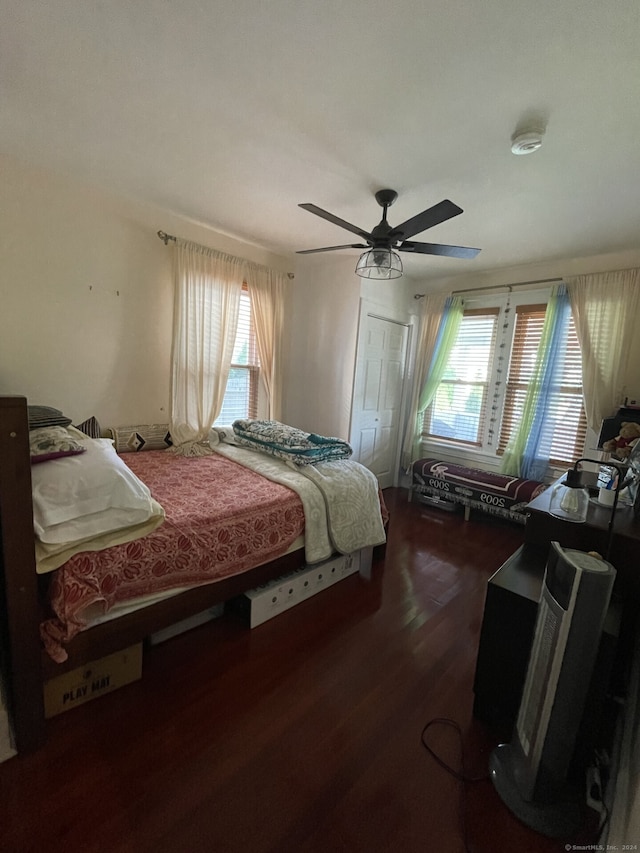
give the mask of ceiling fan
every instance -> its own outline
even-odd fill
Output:
[[[298,251],[299,255],[353,248],[366,249],[358,262],[356,273],[364,277],[385,279],[399,277],[402,273],[402,263],[396,251],[460,258],[474,258],[481,250],[476,248],[418,242],[408,240],[413,236],[439,224],[463,212],[461,208],[447,199],[423,211],[395,227],[391,227],[387,221],[387,211],[397,198],[397,191],[385,188],[375,193],[376,200],[383,209],[382,220],[369,233],[311,203],[299,204],[300,207],[359,236],[365,242]]]

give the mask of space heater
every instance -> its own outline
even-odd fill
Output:
[[[616,573],[610,562],[581,551],[562,548],[558,542],[552,542],[546,567],[523,694],[511,742],[497,747],[491,754],[489,766],[491,779],[503,802],[523,823],[549,837],[567,838],[579,828],[582,816],[579,795],[568,782],[568,775],[596,660]]]

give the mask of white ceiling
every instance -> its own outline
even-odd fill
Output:
[[[483,252],[473,261],[402,255],[408,274],[425,278],[639,248],[640,236],[640,3],[636,0],[394,0],[102,0],[4,0],[0,38],[0,152],[167,209],[279,253],[352,242],[354,236],[296,206],[309,201],[368,231],[381,219],[373,193],[384,186],[398,190],[399,198],[388,214],[392,226],[447,197],[466,211],[414,239],[481,247]],[[510,135],[529,116],[547,126],[542,149],[532,155],[516,157],[510,151]]]

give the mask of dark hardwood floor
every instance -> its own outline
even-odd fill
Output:
[[[500,737],[472,718],[472,686],[486,581],[523,539],[523,528],[478,513],[470,518],[407,502],[405,490],[386,490],[391,519],[385,559],[375,564],[370,582],[353,575],[252,631],[233,613],[145,651],[142,680],[48,721],[48,744],[36,754],[16,756],[0,766],[0,850],[5,851],[127,852],[320,853],[375,851],[406,853],[457,853],[464,850],[463,828],[466,824],[469,850],[479,853],[542,853],[565,850],[565,843],[544,838],[520,824],[500,801],[489,779],[463,786],[434,760],[421,743],[422,728],[431,720],[444,717],[460,725],[465,774],[484,777],[490,752]],[[460,747],[454,727],[436,722],[424,734],[431,746],[453,767],[460,768]]]

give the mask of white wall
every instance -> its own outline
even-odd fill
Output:
[[[128,423],[167,422],[168,412],[172,306],[171,251],[155,235],[158,229],[285,271],[290,268],[290,259],[272,254],[212,231],[188,220],[121,199],[112,198],[6,159],[0,159],[2,202],[0,209],[0,278],[2,290],[0,305],[0,392],[26,395],[31,403],[57,406],[77,422],[94,414],[104,426]]]
[[[378,309],[381,315],[409,321],[408,293],[413,294],[415,287],[406,278],[388,282],[373,282],[359,278],[354,272],[357,255],[337,253],[329,257],[304,256],[298,260],[287,317],[289,332],[287,368],[284,385],[283,420],[302,429],[349,439],[351,407],[361,296]]]

